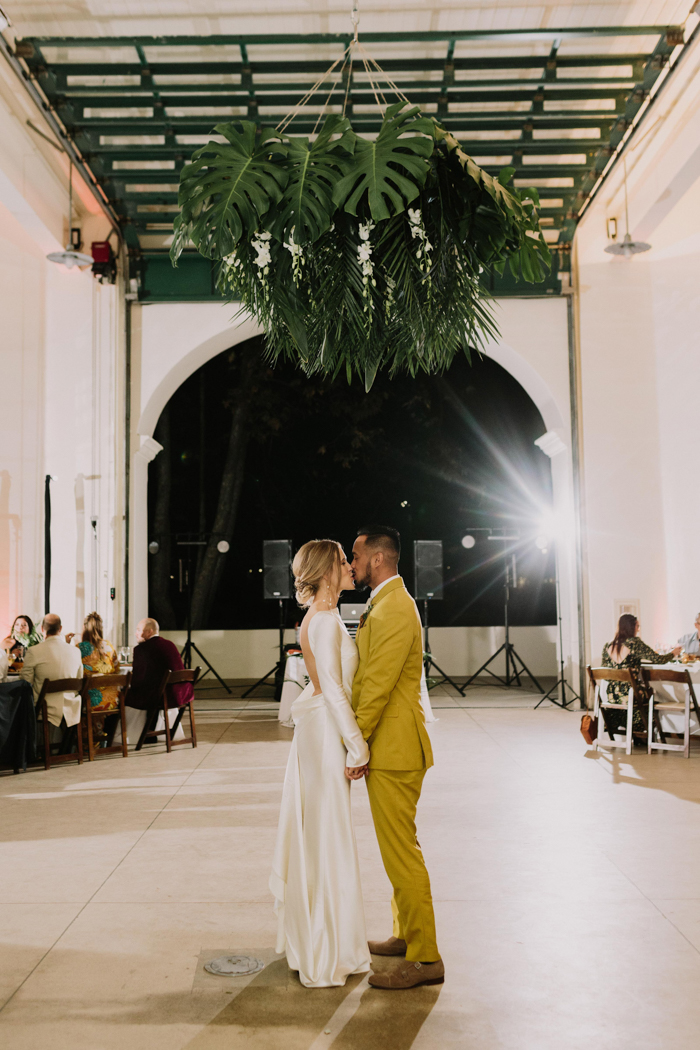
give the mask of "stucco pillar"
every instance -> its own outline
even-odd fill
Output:
[[[131,547],[130,613],[127,627],[130,643],[134,627],[138,621],[148,615],[148,506],[147,501],[148,479],[148,465],[164,447],[152,438],[140,435],[140,447],[132,454]]]

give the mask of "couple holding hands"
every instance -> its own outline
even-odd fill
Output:
[[[315,540],[302,545],[293,562],[297,600],[308,609],[301,625],[301,645],[310,682],[291,708],[295,731],[285,777],[277,841],[270,880],[278,922],[277,952],[286,952],[288,963],[306,987],[342,986],[349,975],[370,971],[372,954],[397,957],[396,966],[370,976],[369,984],[389,991],[444,982],[444,968],[437,947],[430,881],[416,836],[415,817],[424,775],[434,761],[419,695],[423,655],[421,624],[416,606],[398,574],[400,539],[398,531],[381,526],[359,530],[350,565],[340,544],[331,540]],[[383,942],[367,941],[359,867],[350,803],[351,780],[365,778],[383,864],[392,885],[393,935]],[[353,642],[336,610],[341,591],[370,587],[370,600]]]

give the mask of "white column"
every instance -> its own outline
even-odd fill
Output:
[[[148,465],[164,447],[152,438],[140,435],[140,446],[132,455],[131,533],[130,546],[130,598],[129,623],[127,627],[129,640],[136,622],[148,615],[148,505],[147,501],[148,479]]]
[[[561,431],[551,429],[534,443],[551,459],[553,494],[553,516],[552,531],[556,547],[557,569],[559,580],[559,602],[556,615],[562,617],[562,638],[560,646],[558,623],[556,642],[558,663],[563,657],[566,679],[578,694],[579,687],[579,664],[580,658],[578,642],[576,571],[576,535],[573,498],[571,447]]]

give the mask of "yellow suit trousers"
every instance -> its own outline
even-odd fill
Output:
[[[423,780],[426,770],[387,770],[371,768],[367,778],[367,789],[382,858],[388,876],[393,886],[392,909],[394,917],[393,935],[407,942],[406,960],[411,961],[432,962],[440,959],[436,941],[435,923],[429,877],[416,834],[415,816]]]

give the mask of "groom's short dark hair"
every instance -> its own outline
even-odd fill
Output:
[[[400,557],[401,549],[400,534],[398,530],[388,526],[378,525],[374,524],[357,530],[357,537],[364,536],[366,540],[366,546],[373,550],[382,550],[391,555],[398,561]]]

